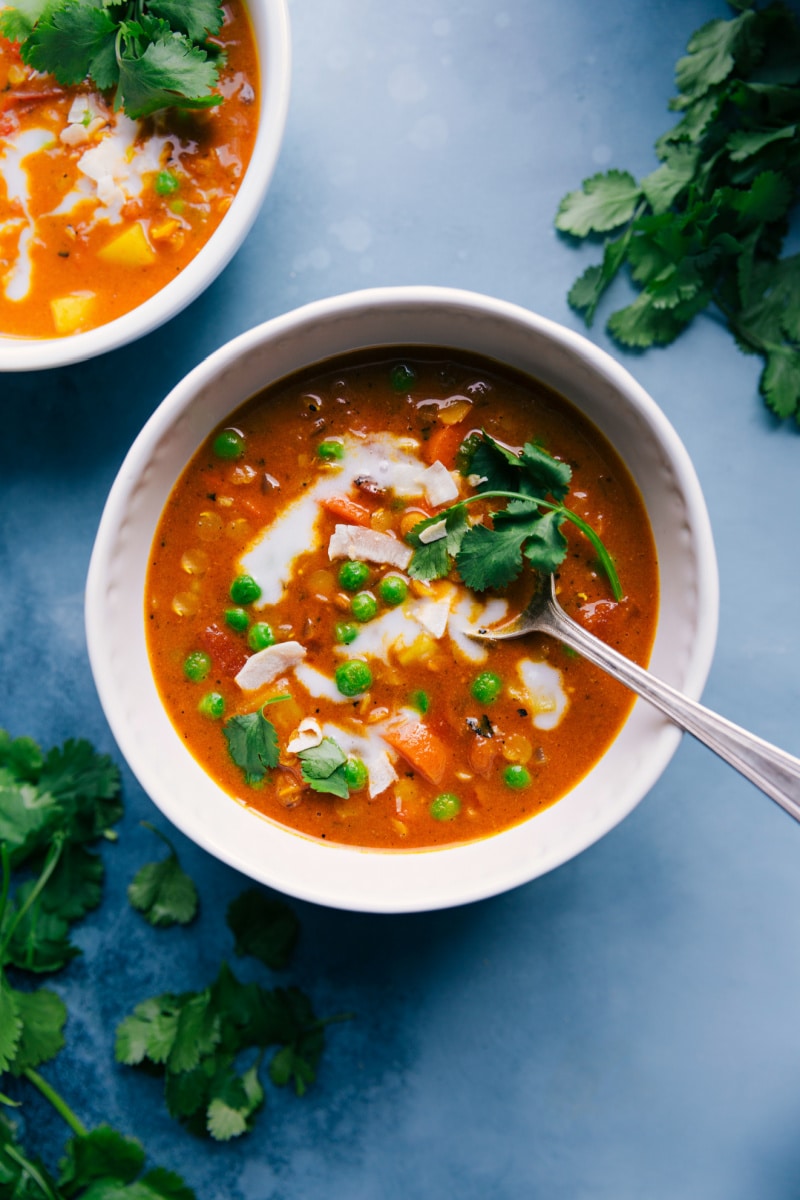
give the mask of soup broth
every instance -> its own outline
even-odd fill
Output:
[[[231,204],[251,156],[256,133],[259,78],[254,36],[242,0],[230,0],[218,40],[226,56],[219,83],[222,104],[203,110],[164,110],[147,119],[133,120],[113,109],[113,98],[84,84],[66,88],[22,63],[18,46],[0,37],[0,282],[0,335],[44,339],[82,332],[114,320],[157,293],[181,272],[214,232]]]
[[[471,591],[448,561],[442,578],[419,579],[409,540],[444,550],[445,513],[481,486],[463,450],[484,433],[514,453],[527,443],[542,448],[572,472],[565,504],[596,531],[615,563],[625,596],[615,601],[591,541],[568,519],[560,526],[568,548],[556,575],[559,599],[571,616],[641,664],[648,661],[657,616],[658,576],[654,543],[640,494],[613,448],[568,401],[535,380],[458,352],[390,349],[341,358],[278,382],[247,402],[199,448],[169,497],[153,542],[145,602],[148,649],[158,689],[175,730],[201,765],[232,797],[274,820],[315,838],[365,847],[416,848],[476,839],[510,827],[554,803],[585,775],[617,735],[634,700],[627,690],[553,640],[539,635],[497,643],[477,642],[468,633],[520,610],[537,579],[527,568],[506,588]],[[492,525],[488,500],[467,505],[468,521]],[[427,538],[413,528],[428,517]]]

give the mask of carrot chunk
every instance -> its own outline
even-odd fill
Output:
[[[383,733],[384,738],[406,761],[414,769],[434,784],[439,784],[444,776],[448,760],[448,751],[443,742],[422,722],[409,721],[392,727]]]
[[[424,444],[423,451],[425,460],[430,464],[439,461],[449,469],[453,469],[455,465],[456,455],[462,442],[469,431],[465,421],[454,425],[439,424]]]
[[[342,522],[366,527],[370,527],[371,513],[369,509],[355,501],[343,496],[331,496],[318,501],[322,507]]]

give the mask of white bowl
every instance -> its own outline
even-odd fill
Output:
[[[591,772],[555,805],[515,828],[479,841],[442,849],[391,851],[362,850],[320,842],[291,831],[237,804],[205,774],[184,746],[163,709],[148,664],[144,624],[145,573],[155,527],[175,480],[206,435],[241,403],[270,382],[339,353],[378,345],[433,345],[473,351],[536,376],[566,396],[602,430],[625,460],[644,498],[656,541],[661,577],[660,613],[650,668],[689,696],[699,698],[711,663],[717,630],[718,590],[716,559],[707,511],[694,469],[680,440],[657,405],[616,361],[579,335],[511,304],[462,291],[424,287],[367,290],[320,301],[261,325],[225,345],[194,369],[160,405],[135,441],[112,488],[99,528],[88,575],[86,613],[89,655],[101,701],[121,751],[147,793],[174,824],[204,848],[252,878],[296,897],[340,908],[376,912],[432,910],[486,897],[533,879],[575,856],[609,831],[634,808],[664,770],[682,737],[678,729],[640,700],[619,735]]]
[[[246,0],[258,50],[261,80],[258,130],[251,160],[229,210],[207,243],[173,281],[135,309],[93,330],[59,338],[23,339],[0,335],[0,371],[23,371],[50,368],[87,360],[131,342],[165,323],[200,295],[222,271],[242,243],[256,219],[272,177],[282,143],[288,107],[291,70],[290,32],[286,0]]]

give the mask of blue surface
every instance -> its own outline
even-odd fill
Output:
[[[536,1197],[602,1200],[793,1200],[800,1195],[800,1037],[800,827],[710,753],[686,738],[665,775],[632,816],[582,857],[514,893],[458,910],[410,917],[358,916],[293,903],[304,929],[295,964],[283,977],[308,989],[320,1013],[354,1010],[355,1020],[332,1028],[318,1083],[303,1101],[274,1088],[251,1136],[226,1146],[200,1144],[165,1116],[158,1082],[113,1063],[113,1029],[135,1002],[158,991],[203,986],[233,950],[223,911],[248,882],[175,835],[181,858],[202,891],[202,916],[189,931],[152,932],[128,906],[124,892],[137,867],[160,853],[140,820],[164,822],[124,768],[125,815],[119,844],[104,851],[109,876],[103,906],[78,928],[83,956],[54,981],[70,1008],[67,1049],[46,1071],[89,1126],[106,1119],[142,1139],[153,1161],[180,1170],[202,1200],[422,1200]],[[569,247],[552,228],[559,198],[597,170],[616,165],[640,175],[654,168],[653,142],[672,122],[673,67],[694,28],[731,10],[716,0],[535,0],[304,0],[293,3],[294,83],[286,139],[270,194],[251,236],[225,273],[190,309],[141,342],[88,364],[42,374],[0,377],[0,641],[3,683],[0,724],[49,745],[80,735],[118,758],[89,673],[82,623],[83,585],[103,501],[131,440],[172,385],[205,354],[253,324],[310,300],[365,286],[407,283],[454,285],[494,294],[584,331],[565,301],[569,285],[597,250]],[[797,428],[776,426],[756,395],[758,360],[743,357],[715,320],[703,317],[673,348],[622,356],[597,323],[588,336],[622,359],[670,417],[694,459],[710,510],[719,555],[722,622],[705,702],[791,751],[800,754],[800,554],[800,439]],[[67,1133],[57,1117],[26,1091],[27,1139],[53,1161]],[[754,588],[764,578],[763,617],[754,612]]]

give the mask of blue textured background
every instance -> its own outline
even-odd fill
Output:
[[[306,987],[321,1013],[353,1009],[355,1020],[332,1028],[318,1083],[303,1101],[273,1089],[252,1135],[227,1146],[200,1144],[166,1117],[157,1081],[113,1064],[113,1028],[137,1001],[158,991],[203,986],[233,949],[223,912],[248,882],[175,835],[181,858],[202,891],[202,916],[190,930],[154,932],[128,907],[124,890],[138,866],[161,853],[141,819],[167,826],[124,768],[125,817],[118,846],[104,849],[108,878],[104,905],[78,929],[83,955],[54,981],[71,1008],[67,1048],[46,1072],[89,1126],[106,1119],[143,1140],[153,1161],[181,1171],[203,1200],[577,1198],[596,1200],[795,1200],[800,1194],[800,828],[710,753],[686,739],[660,783],[622,826],[574,862],[513,893],[458,910],[410,917],[360,917],[293,902],[304,929],[294,966],[276,980]],[[598,250],[570,247],[552,228],[558,200],[588,175],[614,165],[640,175],[654,168],[653,142],[672,122],[673,67],[694,28],[731,10],[716,0],[402,0],[295,0],[291,7],[295,76],[285,143],[267,202],[244,247],[220,279],[191,308],[145,340],[94,362],[41,374],[0,377],[0,648],[2,668],[0,724],[49,745],[79,735],[119,758],[100,709],[88,667],[82,621],[83,582],[104,499],[130,442],[171,386],[206,353],[253,324],[315,298],[366,286],[406,283],[453,285],[491,293],[583,330],[565,302],[569,285]],[[703,318],[669,350],[622,356],[597,323],[588,336],[622,359],[667,413],[693,456],[709,506],[718,548],[722,595],[719,644],[705,696],[707,704],[800,754],[800,553],[800,439],[797,428],[776,426],[756,395],[759,361],[743,357],[714,318]],[[52,1162],[67,1133],[56,1115],[25,1091],[26,1138]],[[257,965],[236,961],[238,974],[265,980]],[[754,590],[764,580],[764,616],[754,612]]]

